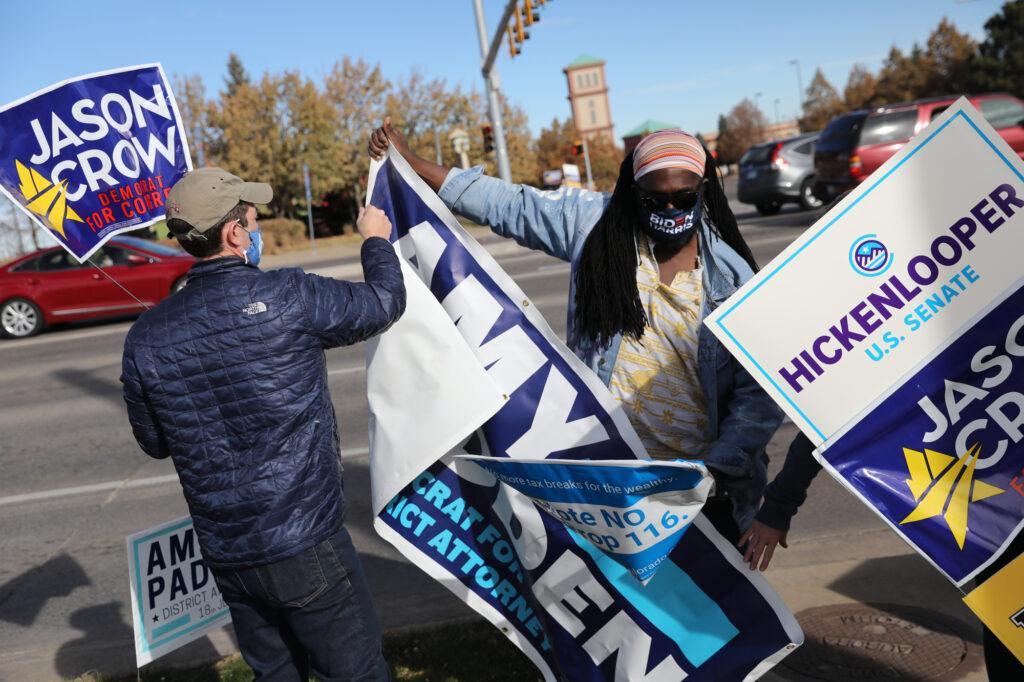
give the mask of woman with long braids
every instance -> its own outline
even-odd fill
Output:
[[[767,459],[763,450],[782,419],[782,413],[739,364],[702,324],[704,317],[753,274],[755,264],[726,199],[713,159],[694,137],[676,129],[649,134],[623,162],[612,194],[570,189],[546,192],[484,176],[481,168],[450,170],[412,154],[403,135],[386,122],[370,136],[369,155],[379,159],[391,144],[452,210],[526,246],[571,263],[568,345],[599,375],[622,405],[651,457],[662,459],[702,459],[717,479],[716,492],[704,512],[724,536],[737,543],[756,513],[766,482]]]

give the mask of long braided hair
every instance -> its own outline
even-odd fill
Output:
[[[575,334],[578,340],[588,340],[603,347],[619,333],[638,339],[642,338],[647,321],[636,283],[637,258],[636,239],[641,232],[639,222],[640,213],[633,187],[633,153],[629,152],[623,160],[610,201],[603,214],[587,238],[575,276]],[[752,253],[739,231],[736,219],[729,205],[712,155],[705,148],[706,158],[704,177],[704,208],[714,234],[732,248],[756,271],[757,267]]]

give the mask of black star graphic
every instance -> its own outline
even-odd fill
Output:
[[[153,616],[153,621],[154,623],[158,622],[159,618],[158,614]]]

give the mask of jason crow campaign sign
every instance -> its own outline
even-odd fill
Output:
[[[108,238],[124,231],[145,227],[165,217],[164,202],[171,186],[192,166],[176,104],[159,63],[92,74],[59,83],[0,108],[0,190],[80,261],[84,261]]]

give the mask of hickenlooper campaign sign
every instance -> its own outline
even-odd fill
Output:
[[[0,108],[0,190],[81,262],[113,235],[147,226],[165,217],[164,201],[172,185],[192,166],[175,100],[159,63],[125,68],[69,79]]]
[[[819,447],[817,456],[830,471],[958,586],[964,584],[1002,553],[1024,524],[1024,297],[1020,254],[1024,253],[1024,163],[964,98],[960,100],[766,267],[706,322]]]

